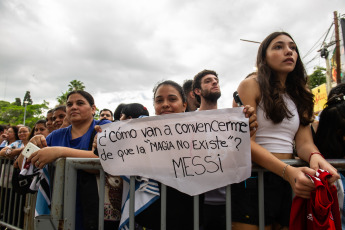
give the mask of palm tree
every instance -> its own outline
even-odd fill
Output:
[[[62,95],[56,98],[60,106],[61,105],[65,105],[67,100],[67,96],[69,92],[69,91],[64,92],[66,93],[62,93]]]
[[[80,81],[76,80],[72,80],[69,84],[68,87],[69,87],[68,91],[70,92],[76,90],[84,90],[85,88],[84,83]]]
[[[67,91],[60,96],[59,96],[56,98],[60,106],[66,104],[67,100],[67,96],[71,91],[78,90],[84,90],[85,88],[84,83],[78,80],[71,80],[68,86],[69,87]]]

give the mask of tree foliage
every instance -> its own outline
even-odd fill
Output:
[[[67,98],[67,94],[68,96],[69,91],[64,92],[66,93],[62,93],[62,95],[57,97],[58,98],[56,98],[59,104],[59,105],[63,105],[66,104]]]
[[[69,86],[68,92],[70,92],[76,90],[84,90],[85,88],[84,83],[78,80],[73,80],[69,83],[68,88]]]
[[[66,104],[67,100],[67,96],[71,91],[78,90],[84,90],[85,88],[84,83],[78,80],[71,80],[68,86],[68,90],[65,92],[63,93],[62,91],[62,95],[56,98],[60,106]]]
[[[12,103],[5,101],[0,101],[0,124],[13,125],[23,124],[24,120],[24,117],[25,107],[16,104],[16,102]],[[33,127],[36,122],[41,119],[45,119],[43,112],[46,109],[48,109],[48,102],[45,101],[41,104],[28,104],[26,110],[26,119],[25,124],[30,127]]]
[[[27,105],[32,105],[33,102],[31,98],[30,91],[26,91],[23,101],[23,106],[25,106],[25,102],[27,101],[28,102]]]
[[[21,99],[19,98],[15,98],[15,102],[11,103],[14,105],[21,106]]]
[[[314,88],[324,83],[326,83],[326,69],[322,67],[318,66],[314,67],[314,72],[310,75],[309,76],[309,80],[308,84],[310,89]]]

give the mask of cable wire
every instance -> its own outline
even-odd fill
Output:
[[[325,36],[324,41],[322,42],[320,47],[322,47],[322,45],[325,40],[326,39],[329,32],[333,24],[333,22],[332,22],[330,27],[328,29],[318,40],[312,47],[302,58],[303,59],[306,57],[312,52],[316,49],[316,47],[319,43],[321,39]],[[326,33],[326,37],[325,35]]]

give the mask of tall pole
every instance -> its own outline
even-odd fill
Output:
[[[340,54],[340,48],[339,31],[338,22],[337,11],[334,11],[334,19],[335,31],[336,49],[336,62],[337,84],[341,83],[340,73],[341,71]]]
[[[331,84],[331,79],[330,66],[329,62],[328,55],[325,57],[326,65],[326,84],[327,96],[332,87]]]
[[[329,55],[329,51],[326,49],[331,45],[333,45],[333,43],[327,44],[324,41],[323,48],[319,50],[321,53],[321,57],[324,58],[325,58],[326,64],[326,84],[327,96],[332,87],[331,86],[331,76],[330,65],[328,57]]]
[[[25,108],[24,113],[24,119],[23,124],[25,127],[26,113],[28,101],[24,101]]]

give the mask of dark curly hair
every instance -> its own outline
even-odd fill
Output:
[[[194,90],[198,88],[199,89],[201,89],[201,81],[203,77],[210,74],[216,76],[218,79],[218,74],[214,71],[213,70],[209,70],[205,69],[206,70],[203,70],[198,73],[194,76],[193,83],[193,93],[194,91]],[[195,96],[198,102],[201,103],[201,99],[199,95],[195,94]]]

